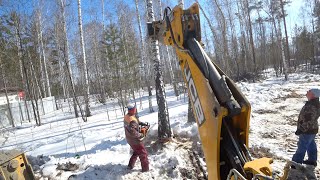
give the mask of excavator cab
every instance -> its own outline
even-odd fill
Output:
[[[235,83],[211,60],[204,50],[201,40],[201,31],[200,24],[199,5],[196,3],[184,11],[181,6],[176,6],[174,9],[166,8],[164,12],[164,19],[161,21],[155,21],[147,24],[149,37],[159,41],[164,44],[174,47],[179,59],[179,63],[184,79],[186,83],[194,114],[197,123],[207,167],[208,175],[208,179],[218,180],[231,179],[272,179],[272,169],[270,165],[273,162],[271,158],[252,159],[248,147],[248,139],[251,108],[250,104],[246,98],[237,87]]]

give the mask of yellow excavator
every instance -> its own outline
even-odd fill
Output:
[[[179,64],[191,99],[194,115],[197,122],[208,172],[208,180],[225,180],[268,179],[278,179],[282,180],[287,179],[289,167],[293,162],[287,163],[284,169],[283,177],[275,177],[271,167],[272,159],[268,158],[253,159],[248,150],[248,145],[249,125],[251,109],[250,104],[232,80],[214,63],[210,59],[202,47],[199,9],[199,5],[196,3],[184,11],[180,6],[176,6],[174,9],[166,8],[164,12],[164,19],[160,21],[156,21],[148,23],[148,33],[149,37],[159,41],[166,45],[173,46],[179,59]],[[18,151],[0,152],[0,180],[18,179],[33,180],[35,177],[32,168],[24,154]]]
[[[189,8],[185,10],[180,6],[176,6],[174,9],[166,8],[164,12],[164,16],[163,20],[151,22],[147,23],[149,37],[159,41],[166,45],[174,47],[177,55],[182,73],[187,86],[194,114],[198,127],[205,159],[207,166],[208,179],[213,180],[238,179],[287,179],[289,167],[289,163],[285,166],[285,170],[282,177],[275,177],[270,164],[274,161],[270,158],[253,159],[248,150],[248,145],[249,125],[251,109],[250,104],[246,98],[236,86],[234,82],[211,60],[205,52],[201,40],[201,31],[200,24],[199,5],[196,3]]]

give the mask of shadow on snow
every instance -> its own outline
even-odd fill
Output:
[[[108,163],[110,164],[96,166],[98,165],[88,167],[85,172],[76,175],[72,175],[67,179],[70,180],[77,180],[88,179],[103,180],[107,180],[111,179],[116,180],[121,179],[123,175],[130,173],[131,173],[134,171],[140,171],[138,170],[127,170],[127,166],[122,164],[116,164]]]
[[[103,141],[99,144],[96,145],[92,148],[90,150],[84,151],[73,153],[67,153],[55,154],[54,156],[57,158],[67,158],[86,155],[93,154],[97,154],[95,153],[99,150],[106,150],[112,148],[113,146],[120,145],[126,145],[127,143],[125,139],[121,139],[121,140],[112,141],[108,140]]]

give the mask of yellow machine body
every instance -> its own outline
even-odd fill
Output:
[[[33,171],[31,165],[29,164],[27,159],[24,153],[20,153],[22,152],[15,150],[11,150],[9,151],[4,151],[0,152],[0,179],[3,180],[33,180],[35,179]]]
[[[183,52],[177,51],[179,58],[181,58],[180,62],[180,66],[184,77],[185,82],[187,83],[188,89],[192,104],[194,115],[198,125],[202,146],[206,160],[209,177],[213,179],[219,179],[219,171],[220,137],[220,133],[221,121],[224,108],[221,107],[216,99],[214,98],[212,90],[208,84],[208,81],[203,76],[201,72],[192,60],[187,53]],[[216,112],[212,110],[216,107]]]

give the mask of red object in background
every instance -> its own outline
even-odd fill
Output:
[[[20,91],[19,90],[18,95],[20,99],[24,99],[25,96],[25,92],[24,91]]]

